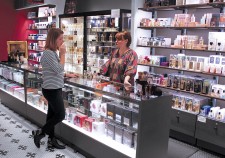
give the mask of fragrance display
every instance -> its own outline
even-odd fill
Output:
[[[84,35],[84,17],[66,17],[60,19],[60,24],[61,28],[64,33],[64,41],[67,49],[65,57],[65,64],[64,68],[66,72],[71,73],[75,73],[83,74],[83,63],[84,53],[83,55],[84,49],[84,45],[83,41]]]
[[[5,65],[0,65],[0,85],[1,89],[5,91],[11,95],[16,97],[23,101],[25,101],[24,90],[23,83],[24,85],[24,76],[23,72],[10,68],[3,66]]]
[[[186,112],[197,114],[201,113],[200,112],[200,108],[203,107],[203,106],[208,104],[208,100],[205,98],[199,96],[189,95],[181,93],[174,93],[173,95],[172,104],[172,108],[185,111]]]
[[[149,66],[151,73],[145,72],[139,72],[139,76],[146,76],[144,81],[138,83],[140,86],[139,93],[144,95],[145,91],[143,87],[151,83],[161,87],[163,91],[169,91],[173,93],[173,105],[171,117],[171,125],[170,136],[175,138],[219,153],[225,155],[224,151],[225,137],[223,131],[225,127],[223,119],[224,98],[223,67],[223,57],[220,53],[224,53],[224,17],[223,9],[225,3],[221,1],[204,1],[193,1],[177,1],[176,5],[167,5],[162,6],[156,5],[149,1],[150,4],[144,8],[138,9],[147,12],[152,12],[153,17],[141,17],[139,30],[152,31],[150,37],[143,35],[138,38],[137,46],[145,49],[150,48],[150,53],[142,54],[138,61],[140,65]],[[212,9],[212,13],[206,13],[208,10],[202,14],[200,9]],[[197,76],[193,77],[193,73],[199,73],[203,77]],[[166,49],[174,49],[167,52]],[[217,32],[208,30],[219,30]],[[194,54],[198,50],[198,55]],[[173,19],[166,17],[174,17]],[[177,53],[173,51],[180,51]]]
[[[64,97],[68,100],[70,107],[66,108],[66,115],[65,120],[96,135],[103,137],[107,140],[109,138],[127,146],[131,148],[135,147],[137,143],[135,137],[137,135],[138,121],[138,113],[139,105],[131,103],[126,104],[121,100],[117,100],[107,97],[97,95],[92,92],[86,92],[75,87],[66,86],[65,93]]]
[[[131,27],[131,16],[130,11],[122,10],[120,10],[120,16],[115,18],[111,11],[101,12],[94,14],[96,15],[87,16],[87,25],[86,31],[87,33],[87,70],[90,71],[95,72],[99,72],[99,70],[104,63],[107,62],[112,52],[116,49],[116,45],[115,36],[117,32],[122,31],[130,31]]]
[[[60,27],[64,32],[64,40],[66,41],[67,51],[66,60],[68,61],[65,65],[67,72],[73,72],[75,71],[85,75],[87,74],[99,72],[99,68],[107,61],[112,51],[116,48],[115,41],[115,34],[120,31],[128,30],[129,31],[131,27],[131,15],[129,10],[116,9],[114,10],[98,11],[92,12],[88,12],[76,14],[67,14],[59,16],[60,20]]]
[[[146,9],[156,7],[160,7],[158,8],[165,6],[175,6],[179,5],[180,6],[187,5],[191,5],[196,4],[194,5],[201,4],[199,5],[204,4],[202,5],[207,4],[214,3],[223,2],[225,1],[221,0],[146,0],[144,4],[144,8]]]
[[[94,157],[103,158],[108,154],[108,158],[133,158],[166,157],[167,153],[169,134],[169,122],[168,118],[170,113],[172,96],[165,94],[147,98],[142,98],[135,95],[132,87],[127,87],[122,84],[111,82],[97,76],[92,80],[77,78],[72,78],[65,80],[65,86],[63,89],[63,94],[65,109],[65,119],[60,125],[56,127],[56,135],[71,144],[75,145],[81,149],[86,151]],[[1,100],[4,105],[8,106],[39,125],[43,125],[46,121],[47,103],[41,92],[42,76],[41,72],[38,68],[27,65],[14,65],[7,63],[1,63],[0,74],[6,77],[5,68],[11,70],[15,69],[23,74],[24,87],[14,83],[1,77],[0,82],[0,86]],[[24,97],[24,103],[14,99],[17,95],[20,99]],[[154,145],[154,149],[148,147]],[[153,131],[149,135],[148,131]],[[98,148],[101,148],[101,152],[99,152]],[[92,142],[90,143],[82,143],[84,142]],[[91,148],[92,150],[87,150]]]
[[[57,27],[56,26],[56,7],[52,5],[50,5],[48,6],[36,8],[38,10],[35,12],[28,12],[27,17],[29,21],[31,21],[27,27],[28,32],[29,31],[27,39],[28,43],[28,63],[31,65],[35,65],[35,64],[39,65],[42,53],[44,51],[45,41],[47,37],[47,33],[48,29]]]
[[[27,104],[31,106],[35,107],[44,112],[47,113],[48,107],[47,101],[43,96],[41,89],[41,85],[43,81],[42,80],[42,76],[40,74],[28,73],[27,74],[27,80],[26,84],[27,92]]]

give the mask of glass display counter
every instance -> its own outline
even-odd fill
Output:
[[[169,127],[170,123],[168,118],[170,113],[172,96],[168,95],[164,95],[159,97],[144,100],[134,95],[134,87],[124,87],[124,85],[104,80],[104,83],[102,78],[97,78],[93,80],[69,78],[70,79],[65,79],[65,85],[63,89],[63,95],[66,115],[64,120],[56,128],[56,135],[62,138],[66,143],[73,144],[77,148],[86,152],[90,155],[100,158],[106,157],[111,158],[135,158],[166,157],[167,153],[169,134]],[[22,115],[41,126],[45,123],[47,108],[47,102],[41,93],[42,75],[38,68],[28,66],[11,65],[7,63],[1,63],[0,70],[1,80],[7,80],[4,82],[15,82],[14,80],[18,81],[15,77],[11,80],[7,79],[5,75],[2,75],[2,70],[6,69],[11,72],[17,71],[23,75],[24,91],[24,99],[23,104],[25,113]],[[10,95],[6,98],[0,98],[3,100],[12,100],[17,96]],[[16,108],[7,104],[9,107],[18,112],[18,108]],[[4,105],[7,101],[3,101]],[[0,92],[3,93],[3,88]]]

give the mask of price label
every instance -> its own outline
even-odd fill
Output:
[[[48,22],[51,23],[52,21],[52,17],[50,15],[48,18]]]
[[[112,9],[111,12],[111,18],[119,18],[120,16],[120,10],[118,9]]]
[[[200,122],[205,123],[206,123],[206,117],[202,116],[198,116],[197,120]]]

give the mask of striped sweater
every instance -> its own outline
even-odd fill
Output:
[[[60,60],[56,52],[49,50],[45,50],[43,53],[41,60],[41,63],[43,71],[43,77],[42,75],[43,81],[42,88],[47,89],[58,89],[64,87],[64,69],[62,65],[60,64]]]

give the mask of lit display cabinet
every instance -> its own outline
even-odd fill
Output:
[[[115,48],[115,34],[120,31],[124,31],[125,30],[130,31],[131,25],[131,15],[130,10],[117,9],[111,10],[88,12],[71,14],[59,15],[60,27],[64,32],[64,38],[66,45],[67,49],[66,60],[65,68],[67,72],[74,72],[82,74],[84,69],[88,73],[94,73],[94,71],[98,72],[100,67],[107,61],[111,53]]]
[[[109,11],[96,13],[96,15],[87,16],[86,20],[87,26],[86,24],[87,40],[87,71],[91,71],[93,73],[94,71],[98,72],[102,65],[109,59],[111,52],[113,52],[116,48],[116,44],[115,35],[120,31],[130,31],[131,23],[131,14],[129,11],[125,10],[113,10]]]
[[[65,64],[64,68],[66,72],[73,73],[77,72],[75,73],[83,74],[83,54],[84,44],[83,40],[84,34],[84,17],[66,17],[60,19],[60,26],[64,33],[64,40],[66,47],[67,51],[65,57]]]

